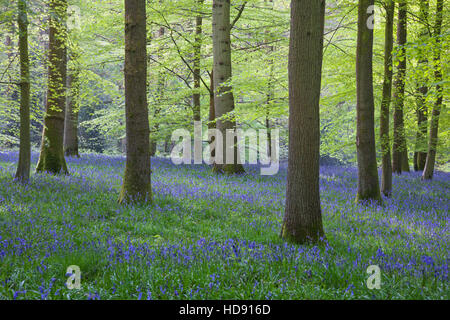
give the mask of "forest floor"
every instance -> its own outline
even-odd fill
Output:
[[[29,185],[12,182],[18,153],[0,153],[0,299],[340,299],[450,299],[448,274],[450,225],[449,208],[450,173],[438,172],[432,182],[422,183],[418,173],[408,173],[394,177],[393,198],[384,200],[383,206],[372,204],[364,206],[355,204],[356,184],[356,169],[352,167],[322,167],[320,177],[323,220],[327,241],[319,246],[298,246],[286,244],[278,238],[284,209],[286,170],[282,169],[277,176],[260,176],[256,167],[247,167],[247,174],[242,176],[216,176],[205,166],[175,166],[167,159],[152,159],[154,205],[121,206],[117,202],[125,162],[124,158],[99,155],[85,155],[80,159],[68,158],[70,176],[54,176],[34,173]],[[81,270],[81,289],[67,289],[65,284],[69,275],[66,271],[69,265],[78,265]],[[378,265],[381,270],[381,289],[368,290],[368,265]],[[34,164],[38,155],[32,154]]]

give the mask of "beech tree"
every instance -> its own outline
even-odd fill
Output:
[[[391,99],[393,73],[392,68],[393,33],[395,4],[393,0],[386,0],[384,4],[386,11],[385,41],[384,56],[384,76],[382,98],[380,113],[380,136],[382,159],[382,169],[381,190],[385,196],[390,196],[392,189],[392,169],[390,148],[389,111]]]
[[[356,60],[357,111],[357,133],[356,138],[358,173],[358,188],[356,200],[358,202],[368,200],[382,201],[381,200],[378,176],[375,143],[374,118],[373,72],[372,70],[373,46],[373,28],[369,27],[368,23],[371,13],[369,8],[374,5],[374,0],[359,0],[358,11],[358,30]]]
[[[194,121],[200,121],[201,119],[200,89],[201,85],[201,58],[202,36],[202,26],[203,20],[202,11],[202,7],[204,3],[204,0],[197,0],[197,11],[195,30],[195,38],[193,47],[194,51],[193,68],[194,89],[193,98],[193,117]]]
[[[64,156],[63,142],[64,134],[65,108],[66,100],[66,78],[67,68],[66,45],[67,33],[66,28],[67,4],[67,0],[49,0],[49,23],[48,84],[46,108],[42,138],[40,155],[36,170],[39,172],[45,171],[55,174],[62,173],[69,174]]]
[[[30,136],[30,79],[28,47],[28,28],[27,7],[26,0],[18,0],[18,15],[19,37],[20,70],[20,93],[20,145],[18,166],[15,177],[18,180],[22,182],[28,182],[30,175],[31,149]]]
[[[80,85],[80,81],[79,77],[80,69],[78,58],[78,53],[75,51],[71,51],[69,55],[70,57],[69,61],[70,65],[68,69],[67,83],[68,91],[65,119],[64,134],[64,151],[66,156],[70,156],[79,157],[78,142],[78,117],[80,105],[79,97]]]
[[[231,39],[230,34],[231,30],[230,15],[230,0],[213,0],[212,18],[213,34],[213,60],[214,104],[215,110],[216,128],[222,132],[223,138],[223,164],[215,163],[213,167],[215,171],[230,174],[235,174],[244,173],[243,165],[238,163],[239,154],[237,142],[237,138],[234,137],[233,149],[234,157],[232,163],[226,163],[226,130],[236,130],[236,121],[233,114],[234,106],[234,97],[230,83],[232,75],[231,48]]]
[[[151,172],[150,143],[150,133],[148,116],[147,95],[147,61],[146,38],[146,2],[142,0],[125,0],[125,97],[126,123],[126,164],[121,192],[119,198],[119,203],[127,203],[132,201],[151,202],[152,198],[151,183]]]
[[[396,78],[394,84],[394,94],[393,98],[394,110],[393,114],[394,126],[394,141],[393,139],[392,166],[393,172],[399,174],[403,171],[409,171],[406,140],[405,135],[403,110],[404,108],[405,83],[406,67],[406,55],[405,46],[407,39],[407,4],[406,0],[399,1],[397,32],[398,58]]]
[[[440,113],[443,102],[443,88],[441,83],[443,78],[442,74],[441,57],[441,47],[440,49],[441,41],[440,36],[441,36],[443,16],[443,0],[437,0],[434,31],[434,37],[436,42],[435,55],[433,58],[433,63],[435,71],[434,74],[436,84],[437,97],[432,111],[428,145],[428,149],[425,166],[422,177],[422,180],[431,180],[433,177],[434,169],[436,158],[436,154],[438,135]]]
[[[426,150],[427,146],[427,129],[428,125],[427,112],[426,97],[428,93],[427,78],[426,76],[421,76],[416,86],[416,101],[417,105],[416,109],[417,121],[417,127],[415,148],[414,157],[414,171],[423,171],[425,166],[426,158],[427,154]],[[422,27],[420,34],[420,37],[422,41],[427,38],[429,34],[428,29],[429,1],[427,0],[420,0],[419,7],[420,5],[420,16]],[[428,59],[426,54],[422,51],[419,56],[418,67],[419,69],[428,66]]]
[[[325,1],[293,0],[291,4],[291,17],[289,59],[289,151],[286,202],[285,213],[281,233],[282,238],[296,243],[315,242],[319,241],[324,235],[321,212],[319,186],[319,163],[320,133],[319,106],[321,86],[322,61],[325,5]]]

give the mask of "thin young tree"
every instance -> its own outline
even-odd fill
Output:
[[[434,37],[436,42],[434,50],[435,54],[433,59],[435,83],[437,83],[436,87],[437,97],[433,107],[430,126],[427,156],[425,166],[422,176],[422,180],[431,180],[433,177],[436,158],[437,143],[438,139],[439,121],[440,114],[443,102],[443,88],[441,83],[443,79],[441,61],[441,41],[440,37],[442,32],[443,10],[444,5],[443,0],[437,0],[436,10],[434,32]]]
[[[27,6],[26,0],[18,0],[18,15],[19,37],[20,72],[21,81],[20,82],[20,141],[19,160],[15,178],[21,182],[28,182],[30,175],[31,152],[30,133],[30,77],[28,47],[28,29]]]
[[[357,202],[369,200],[381,201],[380,191],[378,177],[376,153],[374,122],[374,105],[373,82],[373,26],[369,23],[373,13],[374,0],[359,0],[358,11],[358,31],[357,42],[356,65],[357,106],[357,132],[356,139],[358,170],[358,189],[356,199]]]
[[[394,173],[400,174],[404,171],[409,171],[409,167],[407,157],[407,149],[404,125],[404,116],[403,112],[404,106],[405,84],[406,66],[406,54],[405,45],[407,41],[407,0],[401,0],[399,3],[398,16],[397,31],[398,59],[396,76],[394,84],[393,105],[394,113],[393,111],[394,133],[392,158],[392,168]]]
[[[395,4],[393,0],[386,0],[384,4],[386,12],[385,38],[384,59],[384,76],[382,98],[380,113],[380,136],[382,159],[382,169],[381,190],[385,196],[390,196],[392,189],[392,169],[390,147],[389,111],[391,99],[393,73],[392,68],[393,33],[394,19]]]
[[[67,0],[49,0],[49,23],[48,84],[46,110],[44,121],[40,155],[36,170],[38,172],[47,172],[55,174],[63,173],[68,174],[68,170],[64,156],[63,142],[64,136],[65,107],[66,101],[66,79],[67,67],[66,46],[67,32],[66,27],[67,5]]]
[[[231,47],[231,43],[230,0],[213,0],[212,16],[213,38],[213,66],[214,88],[214,101],[215,109],[216,127],[222,134],[224,139],[222,152],[223,158],[223,164],[217,163],[213,166],[214,171],[229,174],[237,174],[245,172],[242,164],[239,164],[239,158],[237,140],[236,135],[232,143],[226,140],[226,134],[227,130],[236,130],[236,121],[233,114],[235,106],[232,88],[229,82],[232,76]],[[227,146],[227,141],[234,154],[233,159],[228,164],[226,160]],[[216,156],[218,151],[216,149]]]
[[[203,17],[202,8],[205,0],[196,0],[197,11],[196,15],[195,34],[195,38],[193,47],[194,51],[193,68],[194,89],[193,98],[193,117],[194,121],[201,121],[201,103],[200,99],[201,97],[200,93],[201,81],[201,59],[202,37],[202,31]]]
[[[283,239],[296,243],[317,242],[324,236],[321,211],[319,187],[319,166],[320,130],[319,109],[323,52],[323,42],[325,7],[325,1],[293,0],[291,4],[291,18],[289,56],[289,151],[286,205],[284,218],[281,233]]]
[[[147,102],[147,64],[146,41],[146,2],[142,0],[125,0],[125,68],[124,72],[125,82],[126,135],[127,142],[126,151],[126,164],[121,192],[119,198],[119,203],[128,203],[133,201],[146,202],[151,202],[152,198],[151,183],[151,168],[148,109]]]

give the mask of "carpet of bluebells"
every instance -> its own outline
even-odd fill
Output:
[[[207,166],[175,166],[168,159],[152,158],[154,204],[120,206],[117,202],[125,161],[123,157],[92,155],[67,159],[71,176],[56,176],[34,173],[29,184],[22,185],[13,181],[18,154],[14,152],[0,152],[0,299],[450,299],[448,271],[449,255],[449,208],[450,173],[437,172],[432,182],[421,182],[419,173],[408,173],[394,177],[393,198],[384,200],[382,207],[376,204],[358,205],[354,203],[357,173],[354,167],[322,167],[320,176],[322,207],[326,241],[318,246],[300,246],[283,243],[279,235],[284,208],[286,169],[274,176],[261,176],[257,167],[248,166],[246,175],[236,177],[213,175]],[[69,265],[78,265],[82,272],[81,289],[68,289],[66,285]],[[381,268],[381,289],[367,289],[368,276],[367,269],[372,264]],[[33,153],[33,164],[38,156]]]

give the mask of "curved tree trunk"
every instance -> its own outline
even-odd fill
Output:
[[[27,8],[25,0],[18,0],[18,14],[19,36],[20,69],[21,80],[20,85],[21,94],[20,101],[20,146],[18,166],[15,177],[19,182],[28,182],[30,175],[31,152],[30,133],[30,79],[29,66],[28,43],[28,27]]]
[[[127,154],[125,171],[123,181],[122,188],[119,199],[119,203],[127,203],[133,201],[151,202],[152,198],[151,185],[151,167],[148,110],[147,103],[147,66],[146,43],[146,2],[141,0],[125,0],[125,98],[126,120]]]
[[[319,186],[320,129],[319,108],[321,85],[321,79],[325,6],[325,1],[293,0],[291,4],[291,23],[289,57],[289,149],[288,174],[285,213],[281,232],[281,236],[285,239],[296,243],[315,242],[319,241],[324,235],[321,212]]]
[[[404,46],[407,40],[407,5],[406,0],[402,0],[399,4],[397,32],[397,42],[399,49],[399,55],[401,58],[397,65],[397,73],[394,85],[394,95],[393,99],[394,107],[394,112],[393,116],[394,120],[394,126],[393,157],[392,164],[393,172],[399,174],[406,169],[405,166],[405,156],[407,160],[406,140],[405,137],[403,112],[405,87],[406,61],[405,50]]]
[[[386,16],[384,60],[384,75],[382,99],[380,114],[380,135],[382,158],[382,169],[381,190],[385,196],[390,196],[392,191],[392,171],[390,147],[390,140],[389,133],[390,135],[389,122],[389,110],[391,101],[392,83],[393,74],[392,67],[393,34],[395,4],[393,0],[386,0]]]
[[[230,34],[231,30],[230,17],[230,0],[213,0],[213,63],[214,91],[216,126],[222,133],[224,141],[223,146],[223,164],[216,163],[213,167],[215,171],[230,174],[237,174],[245,172],[242,164],[239,164],[239,153],[236,136],[234,136],[232,149],[234,153],[233,160],[226,164],[226,151],[227,147],[226,134],[227,129],[236,131],[236,120],[231,114],[234,109],[234,97],[232,92],[232,88],[227,82],[231,80],[232,75],[231,48],[231,41]]]
[[[66,45],[66,30],[67,0],[49,0],[49,47],[48,88],[47,99],[42,142],[39,160],[36,170],[39,172],[43,171],[55,174],[62,173],[69,174],[64,156],[63,142],[64,136],[64,127],[66,96],[66,78],[67,68]]]
[[[425,167],[422,176],[422,180],[431,180],[433,176],[436,157],[437,142],[438,138],[439,120],[440,113],[443,101],[443,90],[442,85],[438,84],[436,90],[438,94],[437,99],[434,105],[431,118],[428,149]],[[440,37],[441,33],[443,16],[443,0],[437,0],[436,19],[434,30],[434,36],[436,39],[436,43],[437,47],[434,59],[435,77],[436,84],[442,82],[441,59]]]
[[[374,5],[374,0],[359,0],[358,21],[358,29],[356,63],[357,103],[357,134],[356,138],[358,169],[358,190],[356,198],[357,202],[368,200],[372,200],[381,201],[380,191],[378,177],[375,142],[374,115],[373,76],[372,70],[373,44],[373,29],[369,28],[367,24],[369,18],[368,7]]]

